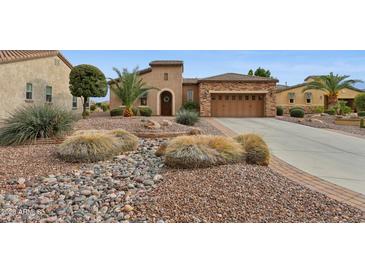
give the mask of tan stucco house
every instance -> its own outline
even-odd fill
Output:
[[[184,66],[182,61],[166,60],[150,62],[149,67],[138,72],[143,81],[149,86],[157,88],[149,92],[146,98],[142,98],[136,102],[135,107],[148,106],[152,109],[153,115],[161,115],[166,116],[175,115],[185,101],[194,101],[199,103],[200,107],[200,115],[206,117],[214,116],[217,117],[270,117],[275,116],[276,111],[275,98],[276,84],[278,80],[270,78],[251,76],[234,73],[227,73],[205,78],[183,78]],[[123,104],[113,91],[116,88],[111,84],[110,101],[110,109],[119,108]]]
[[[51,104],[78,113],[82,111],[82,104],[80,99],[72,96],[69,89],[69,75],[72,68],[71,64],[59,51],[53,50],[0,50],[0,93],[1,97],[0,104],[0,120],[5,118],[16,109],[23,106],[35,104]]]
[[[288,113],[290,108],[296,107],[300,107],[304,109],[306,113],[313,113],[317,107],[324,107],[324,109],[328,109],[328,97],[324,91],[318,90],[310,90],[304,91],[305,86],[308,82],[313,81],[314,76],[308,76],[303,83],[291,86],[277,85],[277,90],[275,94],[276,99],[275,99],[277,106],[282,106],[284,109],[284,113]],[[365,91],[354,87],[350,89],[342,89],[338,95],[338,99],[341,100],[347,101],[347,105],[354,109],[354,98],[360,93]]]

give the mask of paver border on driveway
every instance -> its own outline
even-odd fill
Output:
[[[323,194],[338,201],[345,203],[361,210],[365,212],[365,195],[362,194],[337,185],[312,175],[293,166],[280,159],[273,155],[271,155],[271,159],[269,167],[280,174],[288,178],[296,183],[307,187]],[[207,118],[206,120],[213,126],[220,130],[224,135],[232,137],[238,135],[233,131],[222,124],[214,118]]]

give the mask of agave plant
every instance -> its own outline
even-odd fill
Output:
[[[123,115],[125,117],[130,117],[133,115],[132,106],[137,99],[147,94],[149,90],[154,89],[154,88],[146,86],[145,82],[139,77],[138,72],[138,68],[136,68],[131,72],[124,68],[122,72],[116,68],[112,69],[117,73],[118,77],[117,79],[111,79],[110,83],[115,84],[116,88],[112,91],[119,97],[125,107]]]
[[[328,97],[328,104],[330,108],[336,105],[339,91],[345,88],[353,88],[353,84],[363,82],[359,80],[346,79],[350,77],[350,76],[334,74],[332,72],[328,75],[318,76],[313,78],[313,81],[309,82],[303,90],[303,92],[309,90],[323,90]]]

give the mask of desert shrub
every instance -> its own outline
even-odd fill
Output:
[[[216,136],[196,135],[198,136],[182,136],[172,139],[168,144],[164,152],[166,165],[174,167],[185,168],[206,167],[214,165],[237,162],[243,160],[245,155],[244,150],[236,141],[231,138]]]
[[[121,108],[115,108],[117,109],[113,109],[110,111],[110,115],[113,116],[122,116],[123,114],[123,109]]]
[[[276,109],[276,115],[279,116],[283,116],[284,112],[284,111],[283,107],[279,106],[277,106]]]
[[[134,116],[138,116],[139,112],[139,109],[136,107],[132,107],[132,111]]]
[[[120,129],[116,129],[118,130],[113,130],[112,129],[111,134],[118,139],[119,143],[120,152],[123,152],[136,150],[136,149],[138,146],[138,137],[133,134],[130,133],[130,132]]]
[[[192,126],[199,120],[199,116],[197,112],[196,111],[192,111],[183,109],[181,110],[179,110],[176,114],[176,122],[180,124]]]
[[[289,111],[291,117],[303,118],[305,114],[304,110],[300,108],[294,108],[290,109],[290,113]]]
[[[139,110],[140,115],[142,116],[146,116],[148,117],[152,115],[152,109],[148,107],[140,107]]]
[[[107,112],[109,109],[109,104],[107,103],[100,103],[100,106],[99,107],[104,111],[102,112]]]
[[[365,111],[359,111],[358,114],[359,117],[365,117]]]
[[[96,105],[92,104],[94,105],[90,105],[90,111],[92,111],[92,112],[96,110]]]
[[[115,155],[119,154],[120,150],[119,144],[119,140],[111,135],[104,132],[99,133],[95,132],[91,132],[89,133],[77,134],[66,139],[63,143],[58,146],[57,153],[58,157],[66,161],[71,162],[94,162],[104,160],[110,158]]]
[[[359,94],[355,97],[354,101],[357,111],[365,111],[365,93],[361,93],[363,94]]]
[[[324,111],[324,106],[317,106],[314,108],[314,112],[317,113],[323,113]]]
[[[188,101],[183,104],[182,109],[194,111],[198,112],[200,108],[199,103],[195,101]]]
[[[336,104],[333,108],[337,114],[341,115],[345,115],[351,113],[352,111],[351,107],[347,106],[347,102],[343,100],[341,100],[336,103]]]
[[[360,121],[360,128],[365,128],[365,124],[364,119],[363,117]]]
[[[332,107],[331,109],[325,110],[324,113],[326,113],[330,115],[335,115],[336,113],[336,112]]]
[[[4,126],[0,130],[0,145],[16,145],[23,144],[30,141],[34,141],[39,138],[47,138],[59,136],[71,130],[75,119],[72,113],[57,107],[46,105],[35,105],[18,109],[14,112],[6,119],[4,121]]]
[[[246,162],[250,164],[254,164],[267,166],[269,164],[270,158],[270,152],[268,147],[264,140],[259,136],[255,134],[246,134],[244,135],[240,135],[236,137],[235,138],[236,141],[240,143],[243,147],[246,153]]]

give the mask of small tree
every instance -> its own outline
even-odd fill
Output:
[[[354,102],[355,102],[356,109],[358,112],[361,111],[365,111],[365,93],[361,93],[363,94],[358,94],[355,98]]]
[[[310,90],[323,90],[328,97],[329,108],[334,107],[337,103],[337,99],[339,91],[345,88],[352,88],[354,83],[363,82],[360,80],[356,80],[346,79],[350,76],[340,75],[334,75],[332,72],[328,75],[318,76],[313,78],[313,81],[309,82],[303,90],[303,92]]]
[[[130,117],[133,115],[132,106],[137,99],[147,94],[148,90],[155,89],[151,87],[147,87],[143,80],[139,77],[138,72],[138,68],[136,68],[131,72],[124,68],[122,72],[116,68],[112,69],[117,73],[118,77],[117,79],[111,79],[110,84],[115,84],[116,88],[112,90],[120,99],[125,107],[123,115],[125,117]]]
[[[88,115],[86,110],[88,99],[91,97],[102,97],[106,96],[107,92],[107,84],[105,76],[97,67],[90,65],[83,64],[76,66],[71,70],[69,80],[69,85],[72,96],[81,97],[83,102],[83,111],[82,115],[84,119]]]
[[[255,76],[265,77],[269,78],[271,77],[271,73],[270,70],[266,70],[263,68],[260,67],[256,69],[254,73],[252,69],[249,70],[248,75]]]

